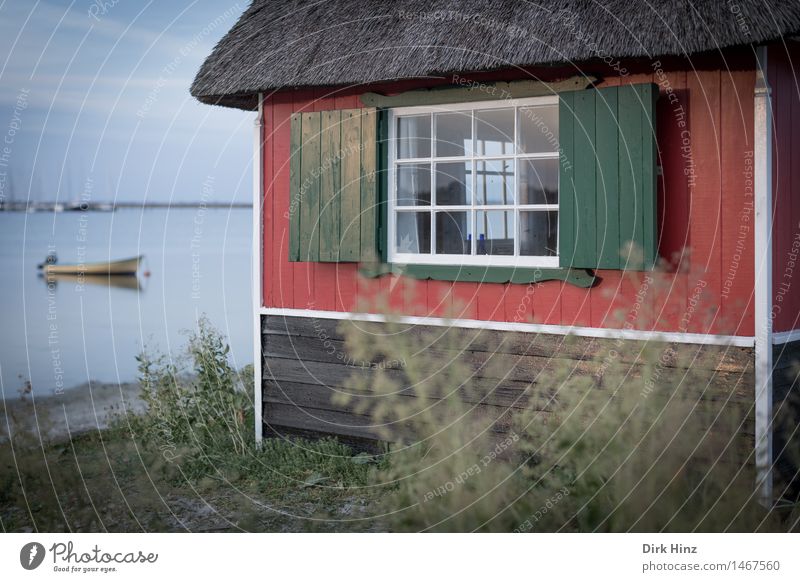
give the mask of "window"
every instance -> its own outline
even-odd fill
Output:
[[[446,106],[396,108],[390,113],[389,261],[395,263],[558,267],[559,152],[558,145],[558,98],[549,96],[513,101],[487,102]]]

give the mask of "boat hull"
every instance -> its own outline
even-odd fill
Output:
[[[57,264],[45,265],[43,269],[45,274],[103,275],[129,275],[136,274],[143,256],[117,261],[98,263],[74,264],[65,264],[61,265]]]

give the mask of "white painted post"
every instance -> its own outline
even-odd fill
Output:
[[[261,361],[261,327],[262,289],[262,253],[263,241],[262,230],[263,198],[263,175],[262,170],[263,162],[263,95],[258,93],[258,112],[254,124],[253,177],[252,276],[253,336],[254,360],[253,364],[254,374],[254,396],[255,436],[256,444],[260,447],[262,440],[262,400]]]
[[[773,365],[772,298],[772,126],[771,90],[767,74],[767,46],[757,48],[757,64],[754,100],[755,116],[754,139],[755,247],[755,453],[759,502],[767,508],[773,505],[773,440],[772,435],[773,398],[772,379]]]

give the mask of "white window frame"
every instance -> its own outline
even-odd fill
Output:
[[[462,266],[509,266],[539,268],[559,268],[560,228],[557,233],[557,250],[555,256],[519,256],[519,212],[527,210],[548,211],[560,211],[559,204],[513,205],[490,205],[475,211],[475,199],[471,206],[436,206],[435,201],[435,187],[431,187],[431,202],[429,206],[416,208],[431,213],[431,254],[409,253],[396,253],[396,245],[397,197],[396,166],[397,159],[396,124],[399,116],[431,114],[431,158],[403,158],[402,163],[431,163],[432,182],[435,181],[434,163],[439,162],[452,162],[509,159],[513,160],[515,180],[514,187],[518,189],[519,160],[540,159],[559,159],[559,151],[525,154],[516,151],[512,154],[491,156],[482,156],[474,152],[469,157],[433,157],[436,138],[433,114],[460,111],[513,108],[515,112],[514,144],[517,148],[519,140],[519,108],[524,107],[558,104],[558,97],[554,95],[521,99],[483,101],[430,106],[414,106],[393,108],[389,110],[388,195],[388,226],[387,239],[388,259],[390,263]],[[514,255],[436,255],[435,213],[437,211],[470,211],[474,218],[479,210],[513,210],[514,246]],[[475,139],[474,114],[472,134]],[[473,247],[477,246],[477,240],[473,237]],[[519,196],[515,190],[515,200]],[[476,194],[473,188],[473,199]],[[404,206],[403,210],[411,210]]]

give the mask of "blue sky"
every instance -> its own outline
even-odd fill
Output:
[[[0,0],[0,167],[9,177],[1,194],[18,199],[75,201],[83,193],[96,201],[198,201],[204,193],[211,201],[250,201],[253,113],[203,105],[189,95],[189,85],[203,60],[248,5],[248,0],[198,1],[73,0],[73,1]]]

